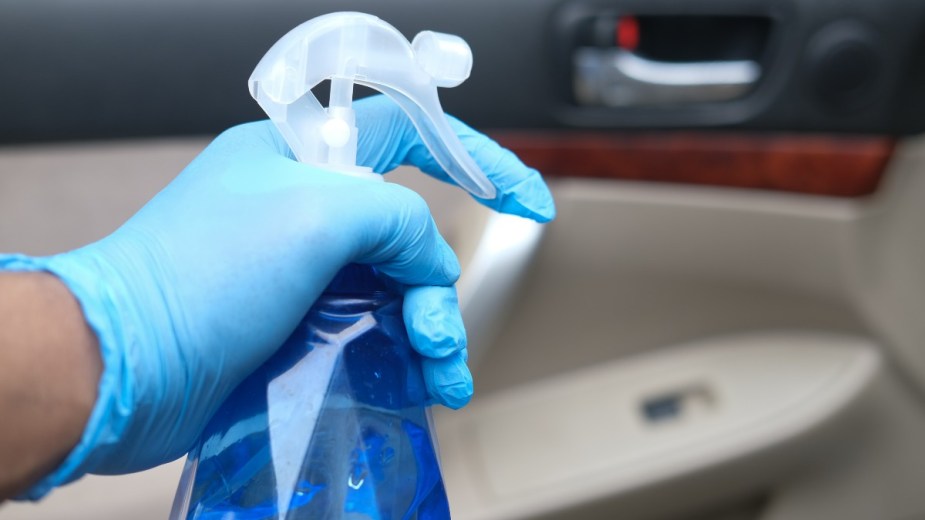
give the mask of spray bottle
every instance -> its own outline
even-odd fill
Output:
[[[188,458],[170,517],[174,520],[341,519],[449,519],[449,508],[442,480],[419,357],[411,349],[401,314],[402,296],[393,283],[368,266],[351,265],[340,271],[283,347],[234,391],[213,417]],[[494,199],[495,188],[474,162],[449,125],[438,100],[437,87],[455,87],[468,77],[473,59],[468,45],[457,36],[423,31],[410,43],[393,27],[374,16],[358,13],[334,13],[310,20],[289,32],[268,51],[248,80],[251,94],[274,122],[300,162],[381,183],[383,177],[356,164],[357,131],[352,103],[354,83],[380,90],[405,110],[436,160],[457,183],[477,197]],[[330,104],[325,109],[310,90],[324,80],[330,80]]]

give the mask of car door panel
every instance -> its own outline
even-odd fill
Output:
[[[468,330],[477,398],[464,410],[436,414],[444,471],[455,517],[459,519],[583,518],[737,520],[911,519],[925,516],[925,240],[918,224],[925,218],[925,3],[900,0],[512,0],[432,3],[286,0],[267,5],[244,1],[117,3],[15,2],[0,17],[0,60],[14,79],[0,83],[0,143],[139,137],[137,153],[101,147],[104,182],[116,186],[123,163],[179,156],[205,141],[180,139],[177,143],[146,139],[165,135],[217,133],[222,127],[261,116],[243,85],[262,51],[298,21],[348,8],[377,14],[410,36],[425,28],[461,34],[470,43],[476,59],[472,77],[461,87],[440,92],[446,108],[496,138],[546,175],[558,204],[558,219],[545,226],[493,214],[448,188],[400,174],[401,181],[424,193],[464,267],[458,290]],[[72,220],[54,240],[53,210],[75,212],[46,202],[47,210],[7,204],[0,220],[0,245],[50,252],[82,238],[78,222],[104,223],[113,228],[129,209]],[[80,165],[70,178],[61,162],[40,163],[45,175],[5,177],[4,190],[24,190],[40,200],[61,198],[60,186],[78,186],[95,175],[72,148],[62,153],[56,144],[31,151]],[[97,477],[60,492],[43,507],[4,506],[0,519],[67,517],[67,502],[87,490],[98,497],[109,485]],[[170,496],[176,467],[161,468],[147,496]],[[130,501],[99,509],[86,518],[123,517]],[[0,165],[23,169],[18,150],[0,155]],[[21,233],[34,221],[35,242]]]

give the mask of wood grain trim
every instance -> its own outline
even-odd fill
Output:
[[[896,144],[893,138],[878,136],[720,134],[704,133],[625,134],[516,131],[497,131],[490,134],[503,145],[514,151],[526,163],[548,176],[583,177],[679,183],[770,190],[840,197],[863,197],[875,192]]]

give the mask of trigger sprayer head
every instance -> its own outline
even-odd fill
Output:
[[[282,37],[263,57],[249,79],[250,92],[278,128],[300,161],[349,174],[379,177],[356,164],[357,131],[352,106],[353,84],[360,84],[382,92],[399,105],[408,115],[435,159],[455,182],[478,198],[493,199],[496,195],[496,189],[469,155],[450,125],[440,105],[437,87],[456,87],[468,78],[472,65],[472,53],[465,41],[457,36],[427,31],[420,32],[411,44],[393,27],[376,17],[362,13],[343,12],[325,15],[305,22]],[[322,107],[310,90],[323,80],[332,80],[329,108]]]
[[[437,87],[456,87],[466,80],[470,76],[473,60],[471,50],[466,42],[458,36],[430,31],[422,31],[416,35],[411,44],[416,62],[433,80]]]

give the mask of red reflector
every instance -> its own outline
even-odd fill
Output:
[[[638,46],[640,37],[639,24],[637,18],[633,16],[623,16],[618,19],[616,26],[616,42],[617,46],[623,49],[631,51],[635,50]]]

